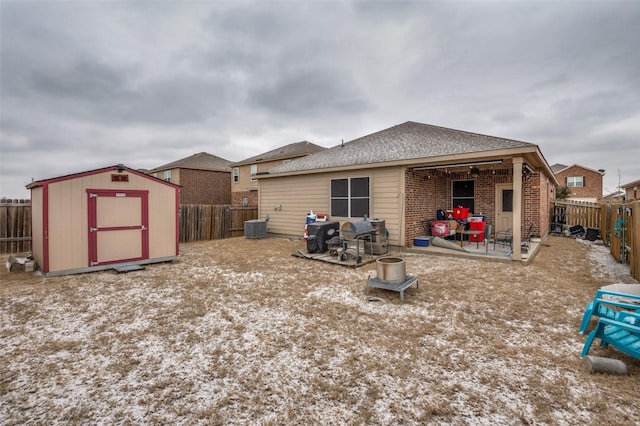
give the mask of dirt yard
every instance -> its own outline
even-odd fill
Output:
[[[552,236],[529,266],[406,253],[407,273],[419,277],[419,289],[409,288],[401,305],[398,293],[376,290],[365,293],[366,278],[375,276],[375,264],[353,269],[290,256],[304,244],[284,239],[246,240],[242,238],[182,245],[178,262],[146,266],[146,270],[121,274],[112,271],[52,278],[2,269],[0,276],[0,424],[264,424],[634,424],[640,419],[640,362],[613,349],[594,345],[591,354],[624,360],[631,375],[615,376],[589,373],[578,358],[586,337],[577,333],[584,307],[601,285],[617,282],[635,283],[624,266],[614,264],[606,248]],[[381,301],[367,301],[373,295]]]

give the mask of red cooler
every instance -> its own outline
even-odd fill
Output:
[[[469,214],[469,208],[465,208],[459,207],[453,209],[453,218],[456,219],[467,219]]]
[[[470,227],[470,230],[484,231],[485,229],[485,222],[471,222],[469,223]],[[469,241],[472,242],[483,242],[484,240],[484,234],[475,235],[470,233],[469,237]]]

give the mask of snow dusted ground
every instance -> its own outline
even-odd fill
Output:
[[[0,424],[432,424],[639,424],[640,403],[637,397],[640,362],[611,349],[592,348],[592,354],[622,359],[630,369],[630,376],[609,376],[588,373],[578,358],[585,338],[577,333],[584,305],[600,286],[616,282],[634,283],[626,266],[615,263],[605,247],[558,237],[550,238],[529,266],[404,253],[408,274],[419,276],[419,287],[407,291],[402,305],[397,293],[373,289],[365,292],[366,278],[375,275],[375,264],[353,269],[290,256],[301,246],[296,241],[234,239],[184,245],[179,262],[148,266],[146,270],[121,275],[111,271],[47,279],[24,273],[3,273],[0,296]]]

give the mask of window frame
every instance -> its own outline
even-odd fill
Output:
[[[258,166],[257,164],[254,164],[250,165],[250,176],[252,176],[250,180],[253,182],[257,181],[257,179],[253,177],[253,176],[257,175],[258,171]]]
[[[466,208],[469,208],[469,211],[473,213],[475,209],[475,180],[471,179],[461,179],[457,180],[452,180],[451,185],[451,198],[452,208],[456,208],[460,205]],[[472,196],[456,196],[455,190],[456,184],[466,182],[472,184]],[[460,201],[464,202],[461,204]],[[458,202],[455,201],[458,200]]]
[[[568,176],[567,179],[567,187],[584,187],[584,176]]]
[[[238,183],[240,179],[239,180],[240,175],[239,171],[239,167],[234,167],[232,170],[232,183]]]
[[[171,170],[166,170],[164,171],[163,180],[166,182],[171,182]]]
[[[347,218],[358,217],[371,217],[371,176],[354,176],[356,177],[338,178],[330,179],[329,186],[329,200],[331,215],[333,217],[343,217]],[[353,195],[354,187],[354,181],[366,179],[366,196],[360,195]],[[346,195],[334,195],[334,183],[339,181],[346,181],[346,188],[347,192]],[[353,215],[355,211],[364,206],[354,206],[354,202],[359,204],[366,199],[366,212],[359,211],[356,216]],[[338,202],[341,201],[346,201],[346,216],[342,214],[344,207],[336,206],[334,208],[334,202]],[[356,190],[364,188],[355,188]]]

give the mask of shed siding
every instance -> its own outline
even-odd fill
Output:
[[[31,190],[32,230],[32,255],[37,262],[40,268],[44,268],[44,256],[43,235],[44,229],[43,225],[44,221],[43,216],[43,187],[38,187]]]
[[[111,176],[115,171],[109,170],[104,172],[55,182],[48,184],[49,271],[64,271],[89,267],[88,228],[88,212],[87,189],[136,190],[149,190],[149,259],[178,255],[176,251],[176,192],[174,188],[145,177],[128,172],[130,182],[111,182]],[[33,188],[32,197],[37,199],[42,188]],[[33,209],[35,217],[40,217],[43,207]],[[42,241],[37,241],[35,245],[42,245]]]
[[[276,178],[261,179],[259,192],[260,202],[260,217],[264,218],[269,215],[268,229],[269,233],[297,236],[302,236],[307,212],[311,210],[317,213],[325,213],[330,214],[330,183],[331,179],[362,177],[370,177],[371,192],[370,197],[370,218],[384,219],[390,235],[390,245],[401,245],[401,236],[400,227],[403,197],[398,190],[402,185],[402,167],[389,167],[384,168],[356,171],[338,172]],[[339,221],[341,224],[351,219],[340,217],[329,217],[330,221]],[[278,206],[282,206],[281,211]]]

